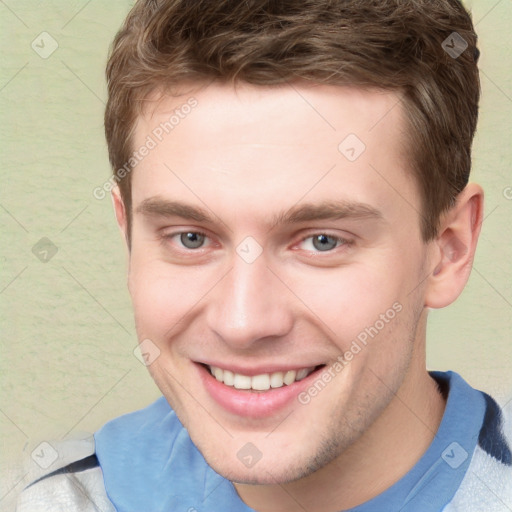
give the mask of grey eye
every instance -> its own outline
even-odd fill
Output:
[[[334,237],[323,234],[312,237],[312,243],[315,249],[322,251],[326,251],[334,249],[338,243],[338,239]]]
[[[201,247],[204,243],[205,239],[205,235],[195,232],[187,232],[185,233],[181,233],[180,240],[184,247],[191,249],[195,249]]]

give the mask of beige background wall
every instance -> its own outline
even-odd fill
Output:
[[[112,213],[110,199],[96,200],[91,191],[110,177],[102,126],[105,92],[103,73],[108,46],[132,2],[125,0],[56,0],[40,2],[34,0],[0,1],[2,52],[0,80],[0,127],[1,167],[0,220],[2,224],[0,290],[1,314],[0,452],[4,461],[0,489],[0,509],[6,510],[24,473],[13,465],[24,448],[28,452],[42,440],[59,438],[70,433],[95,430],[108,419],[146,405],[159,394],[142,364],[133,355],[136,339],[126,285],[125,254]],[[486,187],[486,218],[472,275],[467,289],[457,303],[444,310],[431,313],[428,358],[430,368],[457,370],[474,386],[488,390],[503,402],[512,398],[512,169],[512,55],[512,0],[474,0],[466,4],[472,8],[480,38],[483,97],[478,135],[475,143],[473,179]]]

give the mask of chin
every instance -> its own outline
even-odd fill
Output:
[[[308,474],[300,474],[296,468],[293,475],[287,470],[277,470],[270,464],[271,468],[262,467],[239,471],[233,471],[233,469],[221,468],[212,468],[219,474],[232,482],[237,484],[256,485],[270,485],[285,484],[305,477]]]
[[[284,457],[265,459],[265,456],[251,467],[244,467],[244,464],[236,457],[226,457],[219,455],[209,456],[210,454],[202,452],[205,459],[212,469],[225,478],[234,483],[252,485],[271,485],[284,484],[298,480],[308,476],[314,472],[317,468],[305,464],[303,459],[291,458],[282,458]]]

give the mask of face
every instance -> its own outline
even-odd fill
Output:
[[[302,478],[331,462],[362,436],[386,409],[414,366],[422,340],[417,328],[423,308],[423,288],[427,251],[420,234],[420,199],[403,151],[405,124],[397,97],[390,93],[323,86],[268,87],[210,85],[193,93],[192,109],[182,107],[192,95],[165,98],[137,122],[134,145],[138,149],[151,139],[156,142],[136,167],[132,175],[133,219],[128,285],[133,300],[138,337],[158,355],[149,366],[150,373],[209,464],[222,475],[238,483],[278,483]],[[167,134],[161,128],[177,108],[179,119]]]

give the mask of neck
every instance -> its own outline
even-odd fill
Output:
[[[436,383],[425,370],[424,356],[420,361],[411,365],[402,385],[390,403],[375,422],[358,440],[327,466],[301,480],[279,485],[255,485],[235,484],[237,491],[246,504],[259,512],[295,512],[300,510],[333,512],[357,506],[379,495],[403,477],[419,460],[431,443],[441,422],[445,406],[445,400],[439,391]]]

